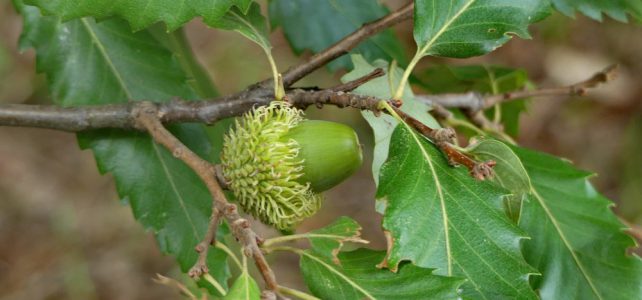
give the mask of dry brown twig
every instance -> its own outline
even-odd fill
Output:
[[[600,71],[594,74],[590,78],[568,86],[517,91],[491,95],[484,95],[477,92],[471,92],[460,94],[418,95],[416,98],[420,101],[430,106],[441,108],[458,108],[463,110],[472,123],[483,129],[487,129],[503,131],[501,124],[497,124],[487,119],[482,111],[502,103],[532,97],[571,96],[580,96],[585,95],[588,89],[597,87],[598,85],[611,81],[617,77],[618,65],[611,65]],[[437,117],[444,118],[453,117],[441,110],[436,110]]]
[[[510,92],[499,94],[484,95],[477,92],[469,92],[461,94],[416,95],[416,99],[430,106],[436,104],[446,108],[455,108],[468,109],[472,111],[478,111],[490,108],[497,104],[514,100],[533,97],[568,96],[578,96],[585,95],[588,89],[597,87],[598,85],[611,81],[617,77],[618,65],[611,65],[589,77],[590,78],[568,86],[517,91]]]
[[[565,87],[544,88],[532,90],[526,90],[488,96],[484,98],[482,109],[490,108],[499,103],[520,99],[532,97],[555,96],[581,96],[586,94],[587,89],[596,87],[600,84],[608,82],[616,78],[618,70],[618,65],[611,65],[601,71],[596,73],[588,79]]]
[[[316,54],[304,63],[289,69],[283,74],[283,81],[286,88],[317,69],[321,68],[331,61],[347,53],[366,39],[378,33],[403,21],[411,19],[413,15],[414,1],[410,1],[409,3],[381,18],[372,22],[365,24],[357,30],[342,39],[324,50]]]

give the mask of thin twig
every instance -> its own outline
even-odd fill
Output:
[[[479,110],[483,108],[484,99],[484,95],[477,92],[468,92],[464,93],[455,93],[437,94],[423,95],[421,94],[415,95],[415,99],[429,106],[433,106],[438,105],[445,108],[465,108],[473,110]]]
[[[492,160],[479,162],[464,154],[453,146],[455,142],[456,136],[454,130],[451,128],[443,128],[433,129],[407,114],[393,105],[391,105],[396,113],[400,116],[403,121],[414,128],[420,133],[431,140],[446,156],[451,165],[463,165],[469,169],[471,176],[477,179],[482,180],[493,176],[493,168],[496,163]]]
[[[199,254],[197,261],[193,267],[189,270],[188,275],[191,277],[197,277],[205,273],[209,272],[207,265],[207,257],[209,248],[214,245],[216,241],[216,234],[218,227],[219,222],[221,215],[220,211],[216,207],[212,207],[212,213],[211,215],[208,229],[203,239],[200,243],[195,246],[195,251]]]
[[[136,128],[147,131],[156,142],[164,146],[176,157],[188,165],[199,177],[205,184],[213,198],[213,209],[217,209],[225,218],[230,225],[234,236],[242,245],[246,256],[253,258],[264,280],[268,290],[276,292],[278,287],[275,277],[257,243],[257,237],[250,227],[249,222],[240,216],[235,205],[228,202],[217,180],[215,167],[207,161],[201,158],[189,149],[164,127],[160,120],[160,112],[154,103],[143,101],[136,104],[133,109],[132,116],[136,122]],[[196,266],[191,275],[197,276],[198,271],[204,271]],[[217,218],[212,218],[210,222],[218,222]],[[210,224],[210,229],[214,227]]]
[[[347,53],[368,38],[384,30],[401,22],[412,18],[412,14],[414,7],[414,1],[411,2],[383,17],[370,23],[366,24],[326,49],[316,54],[304,63],[288,69],[283,75],[283,84],[288,87],[305,76],[322,67],[331,61]]]
[[[499,103],[525,98],[533,97],[566,95],[571,96],[581,96],[586,94],[586,90],[615,79],[617,75],[618,65],[612,65],[595,74],[591,78],[565,87],[549,88],[511,92],[503,94],[487,96],[484,100],[483,109],[487,109]]]
[[[336,92],[350,92],[362,85],[374,79],[385,75],[385,71],[381,68],[377,68],[369,73],[352,81],[329,88],[328,90]]]
[[[504,130],[502,123],[498,122],[494,122],[487,118],[483,111],[478,111],[464,110],[464,112],[473,124],[477,125],[484,130],[496,132],[503,132]]]
[[[559,96],[566,95],[571,96],[584,95],[588,89],[598,86],[599,84],[608,82],[614,79],[617,75],[618,65],[611,65],[590,77],[589,79],[564,87],[544,88],[531,90],[515,91],[502,94],[492,95],[483,95],[477,92],[469,92],[461,94],[416,95],[416,99],[428,105],[437,104],[447,108],[456,108],[467,109],[474,112],[490,108],[497,104],[530,97]]]

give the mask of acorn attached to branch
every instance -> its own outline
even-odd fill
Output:
[[[279,229],[289,229],[303,220],[317,212],[321,205],[322,197],[320,193],[336,185],[354,173],[362,163],[362,154],[357,135],[352,128],[339,123],[304,119],[302,111],[291,106],[285,102],[274,101],[268,105],[256,108],[237,119],[235,125],[226,136],[221,156],[223,175],[234,195],[242,208],[265,223],[272,225]]]

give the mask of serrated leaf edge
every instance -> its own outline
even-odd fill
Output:
[[[80,20],[88,34],[90,35],[96,47],[97,47],[106,63],[112,71],[123,91],[128,98],[129,99],[133,99],[132,95],[119,72],[113,63],[113,62],[105,50],[104,44],[102,42],[95,33],[85,17],[80,19]],[[157,143],[150,141],[160,162],[174,192],[179,201],[180,206],[188,221],[193,231],[195,239],[199,239],[196,227],[190,215],[187,211],[185,206],[185,202],[182,196],[176,188],[176,184],[174,178],[168,169],[161,152]]]
[[[573,258],[574,261],[580,270],[583,276],[582,276],[587,282],[591,288],[594,294],[600,299],[604,299],[595,286],[593,282],[588,275],[583,265],[572,248],[568,240],[565,235],[561,229],[557,219],[553,216],[541,195],[537,192],[535,188],[531,184],[531,193],[537,200],[546,214],[549,218],[564,245]]]
[[[442,186],[440,182],[430,156],[426,151],[414,130],[405,122],[401,122],[414,139],[421,151],[423,155],[428,162],[439,197],[444,227],[444,236],[446,248],[447,262],[447,275],[452,277],[452,258],[449,232],[448,217],[445,205],[445,199],[443,195]],[[388,260],[391,251],[388,250],[383,262],[379,265],[389,267]],[[399,262],[398,262],[390,269],[394,272],[396,272],[398,268]],[[386,238],[387,242],[395,241],[390,234],[390,238]],[[389,244],[388,248],[391,249],[395,246]]]
[[[583,276],[582,277],[586,280],[594,294],[599,298],[597,299],[603,299],[602,295],[600,294],[595,285],[586,271],[584,266],[575,253],[572,248],[567,238],[563,232],[557,220],[551,212],[549,208],[546,204],[543,198],[537,191],[532,183],[530,176],[522,162],[520,157],[519,161],[522,169],[526,175],[530,189],[528,193],[534,196],[534,197],[540,205],[550,220],[556,231],[563,243],[565,247],[570,253],[575,263],[578,267]],[[505,145],[507,145],[500,141],[492,140]],[[514,153],[514,151],[508,147],[509,150]],[[542,275],[546,274],[539,274]]]

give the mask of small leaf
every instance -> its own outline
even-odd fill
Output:
[[[361,239],[361,230],[362,228],[357,222],[350,218],[346,217],[341,217],[331,224],[320,229],[312,231],[307,235],[311,245],[311,248],[318,254],[330,259],[337,264],[339,263],[337,256],[345,242],[368,243],[368,241]]]
[[[363,24],[374,20],[387,14],[388,10],[377,1],[367,0],[338,1],[332,0],[272,0],[269,5],[271,22],[274,27],[281,26],[288,41],[295,53],[300,54],[307,50],[317,53],[328,47],[359,28]],[[392,30],[386,30],[370,38],[351,51],[351,53],[362,54],[369,62],[380,58],[388,60],[394,59],[405,65],[406,61],[402,44],[395,36]],[[328,65],[330,69],[335,70],[341,68],[349,68],[353,65],[348,57],[342,57],[335,60]]]
[[[255,280],[250,276],[246,269],[244,270],[231,287],[227,295],[222,299],[227,300],[260,300],[261,292],[259,287]]]
[[[385,257],[384,251],[376,251],[362,248],[358,250],[339,254],[341,265],[337,265],[331,262],[327,258],[312,251],[300,251],[301,257],[300,265],[306,284],[313,294],[323,299],[354,300],[367,299],[456,299],[458,295],[457,288],[464,281],[457,278],[452,278],[433,275],[431,270],[418,267],[408,264],[401,265],[397,273],[376,268],[376,263]]]
[[[207,25],[214,26],[223,18],[230,9],[235,6],[243,13],[247,12],[253,2],[252,0],[223,0],[201,1],[143,0],[114,1],[110,0],[88,0],[84,1],[68,0],[26,0],[26,4],[35,5],[42,9],[45,14],[60,16],[64,21],[85,17],[92,17],[103,19],[113,16],[118,16],[128,21],[133,30],[137,31],[146,28],[155,23],[160,22],[166,23],[169,31],[173,31],[194,18],[200,16]]]
[[[595,20],[602,21],[602,13],[603,13],[616,20],[623,22],[627,22],[627,13],[638,21],[642,21],[642,2],[635,0],[551,0],[556,9],[568,16],[573,17],[576,10],[585,15]]]
[[[529,24],[540,20],[550,12],[550,4],[545,1],[517,1],[495,0],[446,0],[442,1],[422,0],[415,0],[414,31],[414,37],[419,49],[418,56],[426,55],[463,58],[480,55],[490,52],[501,46],[511,38],[510,33],[523,38],[530,38],[527,28]]]
[[[437,148],[422,137],[401,125],[393,132],[388,159],[382,169],[376,198],[387,203],[382,226],[388,233],[388,255],[382,263],[394,271],[401,261],[408,260],[420,267],[436,268],[435,274],[461,277],[467,280],[462,287],[464,297],[493,299],[504,298],[537,299],[528,283],[528,276],[536,271],[529,266],[520,254],[519,243],[526,235],[508,220],[500,207],[505,191],[485,181],[477,181],[470,176],[465,168],[454,168],[448,165],[447,161]]]
[[[496,162],[494,169],[495,175],[491,181],[511,192],[511,195],[507,195],[504,200],[504,208],[508,216],[516,223],[518,222],[521,210],[522,202],[530,191],[531,187],[530,181],[527,173],[518,156],[514,153],[512,149],[502,142],[492,139],[483,139],[480,141],[474,142],[466,149],[468,154],[470,154],[478,160],[483,161],[492,160]]]
[[[637,256],[630,256],[626,254],[628,248],[635,245],[632,238],[623,233],[624,227],[610,209],[612,202],[597,193],[587,179],[590,174],[576,169],[567,161],[544,154],[518,147],[512,147],[523,163],[529,175],[532,188],[528,201],[524,202],[519,226],[525,230],[533,239],[524,242],[523,250],[526,260],[541,271],[542,275],[534,278],[533,285],[543,299],[638,299],[642,293],[642,260]]]
[[[225,16],[215,22],[212,22],[207,25],[226,30],[231,30],[236,31],[252,41],[256,43],[268,52],[271,46],[268,36],[267,24],[265,18],[261,13],[260,7],[257,3],[253,3],[245,15],[239,8],[231,8]]]
[[[16,5],[24,17],[24,31],[21,40],[21,47],[32,47],[36,49],[38,71],[46,74],[54,102],[60,105],[89,105],[125,102],[146,99],[165,101],[175,96],[186,98],[197,97],[187,83],[187,76],[175,59],[175,55],[162,45],[168,45],[167,35],[153,35],[146,31],[133,33],[126,23],[116,18],[98,22],[86,18],[63,23],[56,17],[41,17],[36,8],[23,5],[17,0]],[[102,173],[110,172],[114,178],[119,196],[130,204],[135,217],[146,228],[154,232],[162,252],[175,256],[184,272],[193,265],[197,257],[194,247],[200,240],[207,229],[211,208],[211,198],[204,185],[192,170],[159,145],[153,142],[146,133],[117,130],[100,130],[79,134],[79,144],[84,149],[90,148],[94,153],[99,169]],[[171,126],[172,132],[191,149],[203,157],[207,157],[211,149],[202,126],[193,124]],[[208,257],[211,275],[224,284],[229,276],[225,253],[213,248]]]
[[[363,111],[362,115],[373,129],[375,139],[375,143],[372,170],[375,182],[379,181],[379,170],[387,158],[391,135],[398,123],[396,119],[391,116],[383,114],[379,116],[375,116],[371,111]],[[361,86],[354,91],[354,93],[372,96],[382,99],[390,99],[391,95],[390,80],[396,85],[399,84],[403,72],[400,68],[396,68],[385,77],[376,78]],[[428,113],[429,107],[416,101],[408,84],[405,88],[403,97],[404,103],[401,110],[432,128],[438,128],[440,127],[436,120]],[[347,82],[363,76],[371,72],[378,67],[388,71],[388,64],[381,60],[376,61],[372,64],[368,63],[361,55],[352,55],[351,58],[355,68],[349,73],[342,77],[342,82]]]

